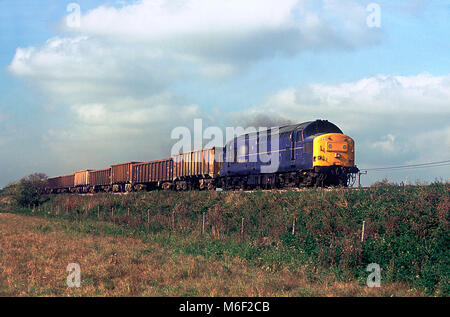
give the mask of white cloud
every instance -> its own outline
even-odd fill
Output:
[[[364,6],[360,2],[353,0],[338,1],[334,0],[283,0],[279,1],[267,0],[249,0],[245,1],[235,0],[182,0],[178,1],[168,0],[144,0],[119,8],[104,6],[94,9],[82,16],[80,32],[87,34],[92,34],[104,36],[121,36],[129,40],[152,41],[170,41],[175,40],[182,43],[181,38],[192,41],[193,37],[200,38],[204,35],[204,39],[218,37],[228,42],[235,41],[241,41],[243,37],[248,37],[259,32],[285,32],[285,36],[295,30],[298,37],[296,42],[306,41],[313,46],[325,41],[327,47],[331,38],[349,45],[355,38],[360,44],[368,42],[374,39],[368,39],[373,32],[369,32],[365,24],[367,13]],[[318,36],[327,34],[331,36],[325,39]]]
[[[268,110],[275,107],[291,114],[301,115],[299,114],[316,115],[322,113],[343,114],[347,116],[355,113],[360,114],[375,115],[388,113],[392,116],[399,118],[409,114],[440,114],[449,112],[450,88],[450,76],[433,76],[426,73],[413,76],[379,75],[362,79],[357,81],[332,85],[320,84],[310,84],[297,88],[287,88],[271,96],[264,107]]]
[[[377,43],[380,38],[379,30],[369,29],[365,23],[367,13],[364,6],[355,0],[336,1],[332,0],[285,0],[279,1],[267,0],[229,1],[215,0],[143,0],[120,8],[101,6],[82,15],[81,28],[71,29],[73,36],[52,38],[40,47],[18,48],[9,69],[12,73],[35,81],[39,88],[58,96],[81,91],[90,94],[93,87],[106,93],[133,88],[126,83],[136,83],[135,93],[141,93],[140,89],[161,90],[183,76],[197,76],[215,80],[236,74],[257,61],[280,53],[290,55],[309,50],[334,49],[352,49]]]
[[[198,105],[190,105],[180,106],[176,105],[173,97],[169,94],[163,94],[144,99],[122,98],[107,105],[103,104],[94,104],[72,105],[71,110],[78,122],[87,125],[104,125],[119,128],[123,126],[134,126],[153,125],[165,122],[169,119],[175,122],[185,121],[185,118],[191,118],[202,115]]]
[[[373,148],[378,148],[383,151],[386,152],[394,152],[399,149],[399,144],[396,144],[395,141],[395,136],[391,135],[393,134],[389,134],[381,138],[384,140],[375,142],[372,145]]]
[[[14,58],[9,68],[12,73],[28,80],[35,87],[58,103],[68,104],[92,102],[107,99],[113,99],[117,96],[147,96],[167,88],[168,83],[180,76],[180,72],[170,55],[164,55],[162,51],[158,49],[143,50],[138,47],[122,45],[121,43],[105,42],[87,37],[65,38],[56,37],[48,40],[41,48],[18,48]]]
[[[213,32],[229,32],[231,25],[243,31],[255,30],[265,27],[279,27],[286,24],[290,20],[291,12],[298,0],[290,0],[275,1],[267,0],[248,0],[244,2],[237,0],[220,1],[214,0],[203,1],[199,0],[180,1],[144,0],[136,3],[119,8],[102,6],[91,11],[83,16],[81,23],[81,31],[94,34],[115,35],[122,34],[127,36],[151,38],[158,38],[162,36],[172,36],[182,34]]]
[[[240,65],[254,62],[255,60],[281,53],[290,55],[307,50],[334,49],[349,49],[376,44],[380,39],[380,31],[368,28],[366,24],[367,13],[364,6],[356,0],[283,0],[279,1],[267,0],[223,0],[143,0],[118,8],[107,6],[102,6],[88,12],[81,17],[81,28],[67,30],[100,38],[124,42],[133,45],[143,44],[182,54],[203,63]]]

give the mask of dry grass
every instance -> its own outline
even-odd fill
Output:
[[[179,254],[155,244],[150,246],[138,239],[97,235],[92,235],[65,230],[58,223],[39,218],[0,213],[0,296],[251,296],[419,296],[423,294],[416,290],[411,290],[404,284],[384,284],[378,289],[372,289],[365,286],[360,286],[358,282],[346,283],[338,282],[332,273],[315,281],[314,274],[300,268],[294,272],[285,269],[274,274],[262,267],[248,265],[241,258],[225,256],[223,261],[207,260],[201,256],[192,256]],[[81,271],[81,288],[67,288],[66,283],[67,273],[66,268],[69,263],[80,263]]]

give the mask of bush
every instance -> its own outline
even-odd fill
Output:
[[[13,200],[19,205],[23,207],[34,206],[38,206],[48,200],[45,189],[47,184],[47,175],[40,173],[35,173],[23,178],[19,181],[15,183],[11,184],[4,188],[1,194],[6,197]]]

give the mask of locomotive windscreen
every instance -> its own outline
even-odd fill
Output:
[[[313,135],[329,133],[338,133],[342,134],[343,133],[337,126],[332,123],[328,121],[317,120],[308,125],[304,130],[304,137],[306,138]]]

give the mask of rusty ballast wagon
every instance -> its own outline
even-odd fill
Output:
[[[165,189],[169,189],[172,187],[173,169],[173,161],[170,157],[169,159],[139,163],[132,164],[132,171],[131,175],[132,179],[133,189],[139,190],[148,189],[156,189],[160,188]]]
[[[50,178],[48,178],[48,188],[50,192],[55,193],[59,193],[70,192],[74,187],[74,182],[75,174],[71,174],[67,175]]]
[[[111,179],[111,168],[105,168],[107,169],[95,170],[89,171],[89,179],[90,191],[92,192],[105,191],[107,192],[112,190]]]
[[[111,178],[112,190],[116,192],[125,191],[131,191],[133,186],[132,187],[133,173],[133,165],[142,162],[126,162],[128,163],[123,163],[111,165]]]
[[[212,189],[216,186],[215,182],[220,173],[222,152],[216,148],[212,148],[208,149],[202,149],[178,154],[173,157],[173,177],[174,185],[177,190],[197,189]]]
[[[73,191],[79,193],[84,193],[89,191],[90,183],[90,174],[91,170],[83,170],[81,171],[76,171],[74,175],[74,186]]]

